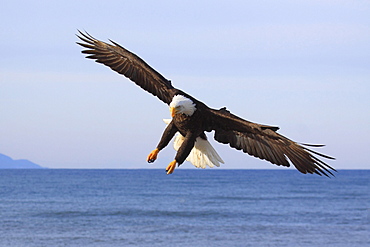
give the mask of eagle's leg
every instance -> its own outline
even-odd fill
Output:
[[[148,163],[153,163],[157,158],[158,152],[159,154],[159,149],[157,148],[155,149],[148,155],[147,160]]]
[[[166,170],[167,174],[172,174],[176,167],[176,165],[177,161],[175,160],[171,162],[170,163],[167,167]]]

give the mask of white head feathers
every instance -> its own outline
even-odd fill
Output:
[[[192,116],[196,109],[196,106],[194,102],[188,98],[184,97],[186,96],[179,95],[175,95],[172,100],[169,106],[174,109],[176,113],[185,114],[189,116]]]

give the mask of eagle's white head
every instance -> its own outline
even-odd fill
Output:
[[[173,117],[177,114],[184,114],[188,116],[192,116],[196,109],[196,106],[194,102],[188,98],[184,96],[180,95],[175,95],[172,100],[169,106],[170,106],[170,108],[171,116]]]

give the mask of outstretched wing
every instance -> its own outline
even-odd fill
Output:
[[[255,157],[266,160],[274,164],[290,167],[290,161],[301,173],[315,173],[321,175],[329,176],[334,174],[329,170],[336,170],[316,157],[316,155],[329,159],[335,159],[309,149],[305,146],[321,147],[322,145],[299,144],[275,132],[280,128],[253,123],[238,117],[232,114],[224,108],[219,110],[209,109],[208,118],[210,124],[209,129],[215,130],[215,140],[224,144],[228,144],[235,149],[240,150]]]
[[[113,70],[123,75],[131,80],[145,90],[158,97],[159,99],[168,104],[171,102],[173,96],[170,89],[174,89],[170,81],[165,78],[151,67],[144,61],[136,55],[132,53],[118,44],[112,41],[112,45],[98,40],[87,33],[85,34],[79,31],[80,35],[76,35],[85,43],[76,42],[80,45],[88,49],[81,51],[85,54],[88,54],[87,58],[94,59],[96,62],[101,63],[109,67]]]

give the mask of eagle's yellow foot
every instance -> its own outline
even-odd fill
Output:
[[[167,166],[166,170],[167,174],[172,174],[176,167],[176,163],[177,163],[175,159],[174,161],[170,162],[171,163]]]
[[[153,163],[157,158],[157,154],[158,156],[159,150],[157,149],[155,149],[148,155],[147,160],[148,163]]]

